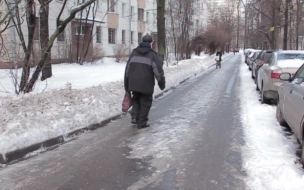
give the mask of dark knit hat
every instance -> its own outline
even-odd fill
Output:
[[[154,41],[153,40],[152,36],[151,36],[147,34],[148,35],[143,36],[142,41],[142,42],[146,42],[150,43]]]

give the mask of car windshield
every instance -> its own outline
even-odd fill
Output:
[[[290,54],[284,53],[286,54],[279,54],[278,56],[278,60],[284,60],[297,59],[304,60],[304,54]]]

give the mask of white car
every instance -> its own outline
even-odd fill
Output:
[[[289,73],[294,74],[303,63],[304,61],[304,51],[290,50],[286,50],[284,51],[277,51],[272,53],[272,54],[260,68],[258,71],[257,84],[257,88],[261,93],[261,103],[271,103],[271,100],[277,100],[279,87],[285,82],[280,79],[280,74],[284,72],[288,72]]]
[[[286,126],[286,122],[290,127],[302,145],[302,150],[301,159],[304,164],[304,153],[303,149],[304,141],[304,63],[297,71],[293,77],[291,73],[283,73],[280,75],[280,79],[288,82],[289,83],[282,84],[279,89],[278,94],[278,102],[276,115],[277,119],[281,125]]]

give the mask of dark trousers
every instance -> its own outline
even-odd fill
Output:
[[[152,94],[145,94],[138,92],[134,92],[133,90],[132,95],[132,104],[131,115],[132,119],[136,119],[138,121],[138,125],[139,127],[143,126],[147,124],[149,112],[152,104]]]
[[[219,68],[221,68],[221,61],[216,61],[216,69]]]

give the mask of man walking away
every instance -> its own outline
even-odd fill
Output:
[[[132,93],[131,123],[136,124],[138,129],[149,127],[149,124],[147,124],[149,112],[152,104],[155,82],[156,78],[159,87],[162,91],[165,87],[165,79],[162,62],[159,58],[157,54],[152,48],[153,39],[151,35],[146,35],[142,37],[142,41],[137,48],[134,49],[130,55],[126,66],[124,80],[124,86],[126,91],[131,91]]]

